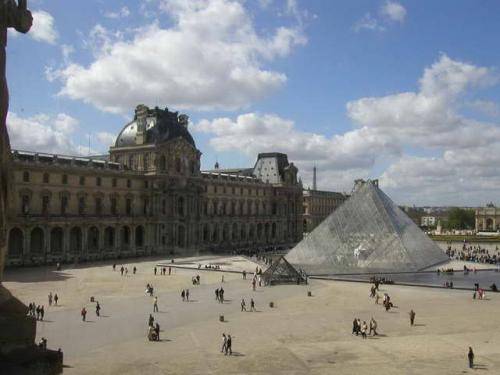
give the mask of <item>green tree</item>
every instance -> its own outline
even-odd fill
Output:
[[[452,208],[448,214],[448,219],[445,225],[447,229],[473,229],[475,225],[475,214],[474,210],[457,208]]]

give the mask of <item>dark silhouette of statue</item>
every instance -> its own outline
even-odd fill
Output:
[[[8,88],[6,78],[6,58],[7,32],[8,28],[13,28],[19,32],[26,33],[31,29],[33,19],[31,13],[27,8],[27,0],[0,0],[0,40],[1,44],[0,53],[0,374],[22,374],[26,373],[53,374],[62,372],[62,353],[35,346],[36,324],[35,319],[26,315],[27,307],[10,293],[2,284],[5,259],[7,250],[6,221],[7,201],[9,192],[10,172],[10,144],[6,124],[9,102]]]
[[[8,88],[6,78],[6,60],[7,28],[13,28],[20,32],[24,33],[28,32],[32,24],[32,17],[31,13],[27,8],[27,0],[21,0],[17,3],[13,0],[0,0],[0,41],[1,45],[0,54],[0,155],[0,283],[2,279],[6,250],[6,223],[7,199],[9,178],[10,146],[6,124],[9,102]]]

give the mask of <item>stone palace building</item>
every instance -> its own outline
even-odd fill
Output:
[[[10,187],[12,193],[8,208],[8,248],[7,265],[25,265],[59,261],[66,262],[158,254],[188,254],[196,251],[246,248],[295,244],[302,238],[302,186],[297,180],[297,168],[288,161],[287,155],[278,153],[259,154],[254,168],[200,171],[200,153],[188,129],[188,117],[171,111],[139,105],[136,109],[134,119],[123,128],[106,157],[72,157],[32,152],[12,151],[13,180]]]

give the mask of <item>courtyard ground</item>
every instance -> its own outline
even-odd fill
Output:
[[[488,300],[472,300],[472,291],[396,286],[382,286],[381,293],[388,292],[397,307],[388,313],[368,297],[370,284],[314,280],[307,286],[288,285],[258,288],[255,292],[251,290],[250,277],[244,281],[239,274],[173,268],[171,276],[153,275],[153,267],[165,258],[125,264],[129,270],[128,276],[120,276],[119,267],[113,272],[110,264],[87,265],[79,268],[65,268],[59,273],[52,268],[8,269],[4,285],[26,303],[44,304],[46,309],[45,322],[38,323],[38,337],[46,337],[51,348],[61,347],[65,355],[65,374],[382,374],[454,374],[479,372],[498,373],[500,365],[500,294],[487,293]],[[153,315],[162,327],[161,342],[150,342],[146,339],[147,319],[152,310],[152,299],[144,293],[146,283],[152,283],[158,296],[160,312]],[[195,264],[220,263],[224,269],[255,270],[255,264],[239,257],[203,257],[176,261]],[[353,317],[368,321],[373,316],[377,321],[380,335],[364,340],[351,334]],[[233,336],[233,357],[220,354],[221,337],[223,331]],[[474,349],[478,366],[473,370],[467,369],[466,356],[469,345]],[[240,298],[245,298],[248,307],[250,298],[255,300],[258,312],[240,312]],[[220,304],[215,301],[214,290],[223,285],[227,303]],[[48,307],[47,294],[57,292],[62,306]],[[97,318],[89,298],[93,294],[102,306],[101,317]],[[190,288],[192,302],[181,302],[180,290]],[[408,314],[411,308],[416,312],[416,326],[410,327]],[[190,279],[198,273],[201,277],[201,286],[193,286]],[[80,316],[82,305],[89,311],[86,322],[82,322]],[[137,275],[131,274],[134,264],[138,269]],[[222,313],[227,322],[218,322]],[[310,289],[313,297],[306,297]],[[275,308],[268,307],[272,300]]]

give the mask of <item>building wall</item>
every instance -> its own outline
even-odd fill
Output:
[[[272,246],[296,243],[302,238],[302,188],[297,184],[268,184],[254,177],[200,172],[199,167],[200,152],[180,138],[152,149],[147,147],[135,149],[132,165],[127,164],[132,150],[115,149],[111,151],[111,159],[118,162],[100,162],[82,158],[67,158],[54,155],[13,153],[13,190],[8,209],[8,265],[21,265],[60,261],[74,261],[113,258],[154,254],[186,254],[195,251]],[[149,154],[144,164],[145,153]]]
[[[320,223],[340,206],[348,197],[342,193],[324,191],[312,190],[304,190],[303,195],[303,206],[304,208],[303,225],[304,232],[308,233],[314,230]]]

